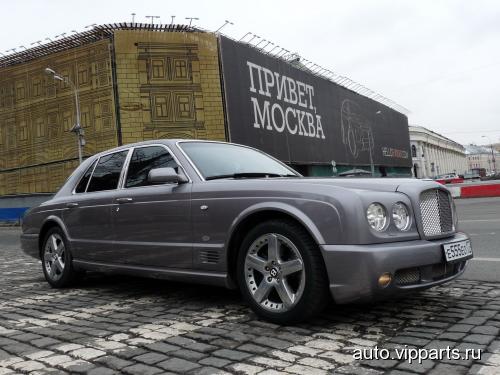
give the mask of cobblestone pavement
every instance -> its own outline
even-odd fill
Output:
[[[0,255],[0,374],[21,373],[157,374],[164,373],[219,374],[229,373],[258,374],[292,373],[301,375],[331,373],[347,374],[416,373],[451,374],[500,374],[500,284],[475,282],[463,280],[398,300],[362,306],[330,306],[323,315],[308,323],[293,327],[281,327],[258,320],[235,292],[217,288],[143,279],[90,275],[75,289],[53,290],[43,279],[40,263],[21,254],[17,244],[1,246]],[[355,350],[377,346],[381,348],[436,348],[480,349],[484,350],[481,360],[425,360],[420,364],[403,360],[354,360]]]

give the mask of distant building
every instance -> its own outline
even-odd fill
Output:
[[[474,145],[474,144],[465,145],[468,165],[469,170],[475,172],[479,172],[482,168],[486,173],[490,173],[500,169],[498,164],[500,157],[500,153],[494,149],[493,155],[492,152],[491,147]]]
[[[467,159],[464,146],[440,134],[434,132],[422,126],[410,125],[409,127],[411,150],[413,166],[413,175],[418,178],[433,178],[439,175],[449,174],[453,173],[458,174],[463,174],[468,170]]]

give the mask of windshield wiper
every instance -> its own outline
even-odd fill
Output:
[[[298,177],[297,175],[291,174],[286,174],[284,175],[275,173],[257,172],[248,172],[246,173],[237,173],[231,174],[217,175],[206,177],[205,180],[211,180],[229,178],[254,178],[267,177],[265,178],[274,177]]]

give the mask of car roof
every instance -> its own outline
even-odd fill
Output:
[[[224,143],[228,143],[230,142],[212,140],[198,139],[188,139],[176,138],[174,139],[157,139],[144,141],[133,143],[126,144],[110,149],[108,149],[94,155],[98,157],[99,156],[115,152],[133,147],[142,146],[152,144],[164,144],[172,148],[177,142],[205,142]],[[230,143],[233,144],[235,143]]]

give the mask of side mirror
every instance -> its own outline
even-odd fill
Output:
[[[148,182],[153,184],[174,183],[184,183],[188,181],[185,176],[177,173],[174,168],[168,167],[162,168],[151,169],[148,174]]]

